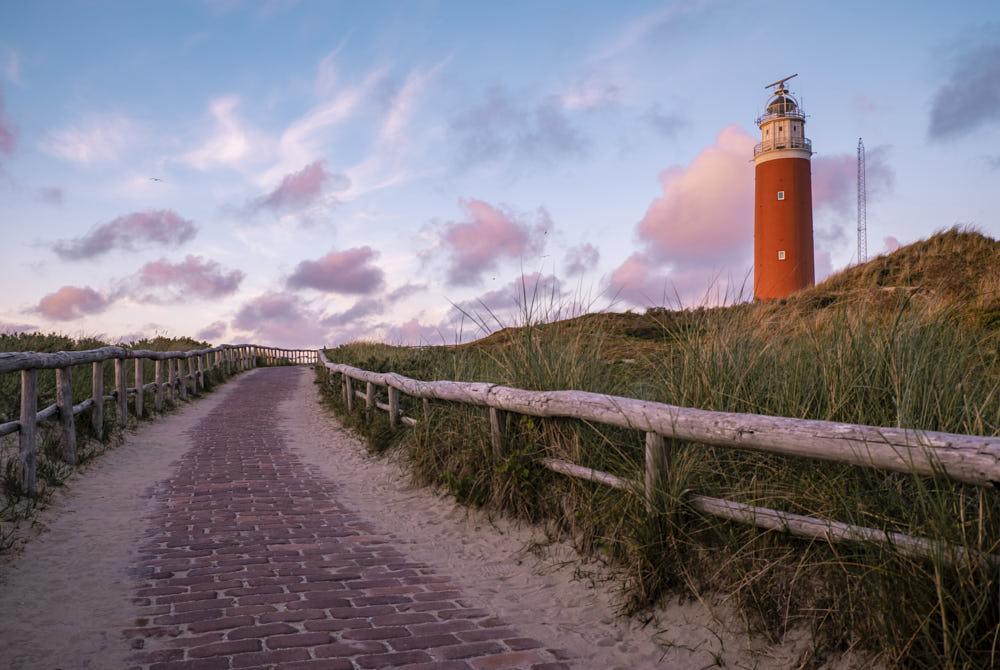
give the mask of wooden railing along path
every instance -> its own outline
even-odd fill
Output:
[[[0,437],[18,432],[23,489],[30,495],[37,495],[36,458],[36,430],[39,423],[58,418],[61,423],[62,459],[70,465],[77,463],[75,416],[89,410],[93,432],[100,439],[103,435],[105,402],[115,401],[117,422],[124,424],[128,415],[128,397],[134,397],[134,412],[137,417],[144,416],[146,392],[152,392],[153,407],[157,413],[162,410],[165,392],[185,400],[189,389],[193,394],[205,387],[205,373],[217,368],[226,376],[256,366],[258,359],[266,365],[291,363],[313,365],[317,360],[317,352],[308,350],[292,350],[244,344],[220,346],[190,351],[153,351],[111,347],[80,351],[49,353],[25,352],[0,352],[0,373],[21,371],[20,419],[0,424]],[[41,410],[37,409],[37,374],[39,369],[56,369],[56,403]],[[92,393],[90,397],[74,405],[71,384],[73,366],[91,365]],[[109,395],[104,394],[104,362],[114,360],[116,389]],[[143,383],[144,360],[154,360],[154,382]],[[128,386],[126,362],[129,358],[134,361],[134,386]]]
[[[503,411],[539,417],[567,417],[645,432],[645,461],[642,481],[633,481],[562,460],[547,458],[540,463],[549,470],[642,495],[650,508],[665,485],[670,466],[670,447],[664,438],[703,444],[823,460],[925,476],[941,476],[959,482],[1000,489],[1000,438],[870,426],[695,409],[636,399],[579,391],[529,391],[488,383],[416,380],[393,373],[378,373],[332,362],[320,351],[318,360],[330,372],[340,374],[345,405],[352,412],[356,399],[363,400],[367,410],[380,409],[388,412],[390,424],[416,426],[418,420],[400,414],[399,393],[423,399],[425,412],[428,400],[442,400],[489,408],[492,448],[498,457],[504,449]],[[1000,566],[999,555],[968,552],[963,548],[913,536],[776,510],[687,492],[684,501],[692,508],[710,516],[830,542],[876,542],[892,544],[900,553],[919,556],[937,555],[952,561],[983,559]],[[388,404],[376,401],[376,387],[387,388]],[[354,390],[353,381],[366,383],[365,391]]]

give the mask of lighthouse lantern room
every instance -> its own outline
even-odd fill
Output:
[[[767,86],[772,92],[763,114],[757,119],[762,141],[754,147],[755,180],[754,262],[754,295],[759,300],[779,299],[814,284],[814,267],[811,182],[811,143],[805,136],[805,115],[799,103],[786,88],[786,82],[797,75],[792,75]]]

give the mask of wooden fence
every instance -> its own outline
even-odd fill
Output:
[[[145,402],[147,391],[152,393],[152,407],[157,413],[162,410],[165,392],[172,398],[186,399],[189,392],[196,393],[205,387],[205,374],[218,368],[225,377],[258,365],[315,364],[318,352],[306,350],[291,350],[245,344],[219,346],[205,349],[180,352],[164,352],[112,347],[81,351],[49,353],[23,352],[0,352],[0,373],[21,371],[20,419],[0,424],[0,437],[19,432],[19,449],[23,487],[29,495],[37,494],[36,457],[36,436],[38,423],[56,419],[61,422],[62,459],[70,465],[77,463],[75,416],[89,410],[93,432],[100,439],[103,435],[105,402],[115,401],[117,422],[124,424],[128,416],[128,398],[134,398],[134,415],[141,417],[149,413]],[[40,411],[36,408],[38,369],[56,369],[56,402]],[[92,396],[74,405],[71,382],[73,366],[91,365]],[[104,363],[113,359],[115,367],[115,389],[109,394],[104,393]],[[148,383],[143,380],[145,359],[154,361],[154,380]],[[133,386],[128,386],[128,359],[134,360]]]
[[[641,494],[650,508],[664,487],[670,468],[670,448],[665,437],[693,443],[803,457],[926,476],[941,476],[960,482],[1000,489],[1000,438],[975,436],[693,409],[637,399],[578,391],[528,391],[487,383],[443,381],[420,381],[392,373],[378,373],[332,362],[320,351],[318,360],[328,371],[341,375],[343,399],[349,412],[358,398],[366,408],[388,411],[390,424],[415,426],[418,420],[400,414],[399,393],[423,399],[425,412],[429,400],[443,400],[488,408],[492,449],[498,457],[504,449],[503,411],[539,417],[566,417],[642,431],[645,435],[645,461],[642,479],[633,481],[562,460],[546,458],[539,464],[557,473]],[[985,560],[1000,566],[1000,555],[972,552],[933,540],[776,510],[687,492],[684,502],[703,514],[798,536],[832,542],[877,542],[890,544],[903,554],[918,556],[938,556],[948,561]],[[388,404],[376,401],[376,387],[387,388]],[[366,390],[354,389],[354,382],[364,382]]]

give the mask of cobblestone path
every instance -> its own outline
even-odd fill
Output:
[[[282,442],[278,404],[289,398],[296,384],[295,369],[261,369],[236,381],[232,393],[197,425],[192,435],[193,446],[170,477],[154,491],[158,511],[151,517],[137,567],[141,581],[136,594],[144,614],[125,634],[137,651],[132,656],[134,666],[154,670],[208,670],[238,668],[339,669],[388,667],[458,669],[520,668],[555,670],[570,667],[557,650],[545,649],[541,642],[526,637],[464,597],[447,576],[436,573],[435,567],[411,561],[395,547],[392,539],[337,502],[337,485],[300,461]]]

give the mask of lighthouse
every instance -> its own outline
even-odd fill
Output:
[[[798,75],[792,75],[766,86],[772,90],[763,114],[756,121],[761,133],[761,142],[754,147],[755,181],[754,241],[754,295],[757,300],[779,299],[814,284],[814,264],[811,177],[811,142],[805,136],[805,115],[799,103],[786,88],[786,81]]]

